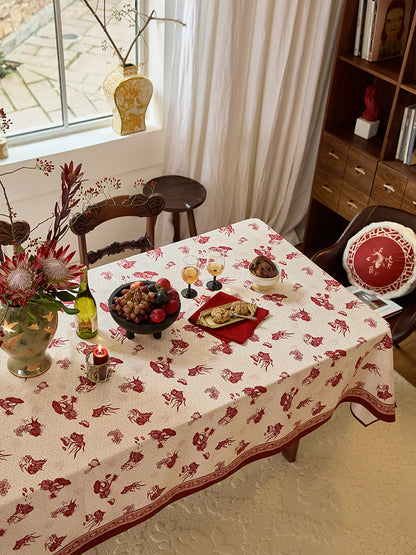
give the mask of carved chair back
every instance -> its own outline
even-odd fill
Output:
[[[1,247],[4,246],[13,245],[16,251],[16,246],[22,243],[29,237],[30,231],[30,226],[28,222],[21,220],[16,220],[13,225],[13,231],[11,224],[5,221],[0,221],[0,261],[4,261],[4,256],[3,251]]]
[[[87,210],[74,215],[71,219],[69,225],[72,232],[78,236],[79,251],[81,264],[88,267],[107,255],[117,254],[129,249],[144,252],[154,249],[155,226],[157,217],[162,211],[165,205],[165,199],[162,194],[155,193],[149,196],[141,194],[131,195],[120,195],[89,206]],[[121,242],[116,242],[95,251],[87,251],[86,235],[100,225],[107,221],[126,216],[133,216],[146,219],[146,230],[144,235],[138,238]]]

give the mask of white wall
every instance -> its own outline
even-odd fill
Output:
[[[163,152],[163,130],[149,127],[146,131],[127,136],[121,137],[108,128],[39,143],[36,146],[37,157],[52,161],[56,169],[48,177],[38,170],[23,170],[0,178],[6,187],[9,198],[17,217],[28,221],[32,228],[38,223],[51,216],[55,203],[60,197],[60,166],[71,161],[75,164],[82,163],[86,178],[91,185],[104,177],[117,177],[121,179],[123,187],[119,193],[134,193],[133,182],[141,177],[146,181],[160,175]],[[122,240],[127,237],[136,238],[143,234],[145,227],[143,222],[137,230],[137,219],[124,218],[120,223],[108,224],[96,234],[93,232],[87,246],[105,245],[117,240]],[[0,174],[14,170],[23,166],[35,166],[35,159],[26,159],[28,152],[33,151],[33,145],[9,148],[9,158],[0,162]],[[77,238],[69,231],[65,243],[70,243],[72,248],[78,251]],[[1,197],[0,205],[1,219],[5,219],[6,207]],[[43,226],[41,236],[45,236],[47,227]],[[33,236],[41,235],[38,229]],[[88,147],[89,142],[97,143]]]

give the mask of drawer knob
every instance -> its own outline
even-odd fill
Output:
[[[354,167],[354,169],[357,174],[365,176],[366,174],[365,170],[359,166],[355,166],[357,167]]]
[[[350,200],[350,201],[347,202],[348,207],[354,210],[357,210],[358,208],[358,207],[354,202]]]
[[[323,185],[321,186],[323,190],[331,194],[333,194],[333,193],[332,189],[328,186],[327,185]]]
[[[329,151],[328,156],[336,160],[339,160],[339,156],[333,151]]]
[[[384,182],[383,187],[388,193],[395,193],[395,191],[394,187],[386,183],[385,184]]]
[[[416,206],[416,201],[412,201],[412,204]]]

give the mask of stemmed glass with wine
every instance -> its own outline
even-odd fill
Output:
[[[188,284],[188,288],[181,290],[181,295],[186,298],[193,298],[197,296],[197,291],[190,286],[198,279],[200,271],[200,265],[198,257],[191,255],[186,255],[183,260],[182,275],[182,279]]]
[[[225,264],[225,258],[223,253],[215,249],[210,249],[208,254],[207,267],[208,272],[213,276],[213,280],[208,281],[206,285],[209,290],[214,291],[220,290],[222,288],[222,284],[216,280],[217,276],[223,272]]]

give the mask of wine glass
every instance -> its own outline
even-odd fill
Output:
[[[188,284],[188,288],[182,290],[181,295],[186,298],[193,298],[197,296],[197,291],[191,288],[191,284],[192,284],[198,279],[200,270],[199,267],[199,260],[196,256],[188,255],[183,258],[182,279]]]
[[[225,261],[224,255],[222,252],[215,250],[210,250],[208,256],[207,269],[209,273],[213,276],[213,280],[207,282],[206,286],[209,290],[214,291],[220,290],[222,288],[222,284],[216,280],[217,276],[222,273],[224,269]]]

